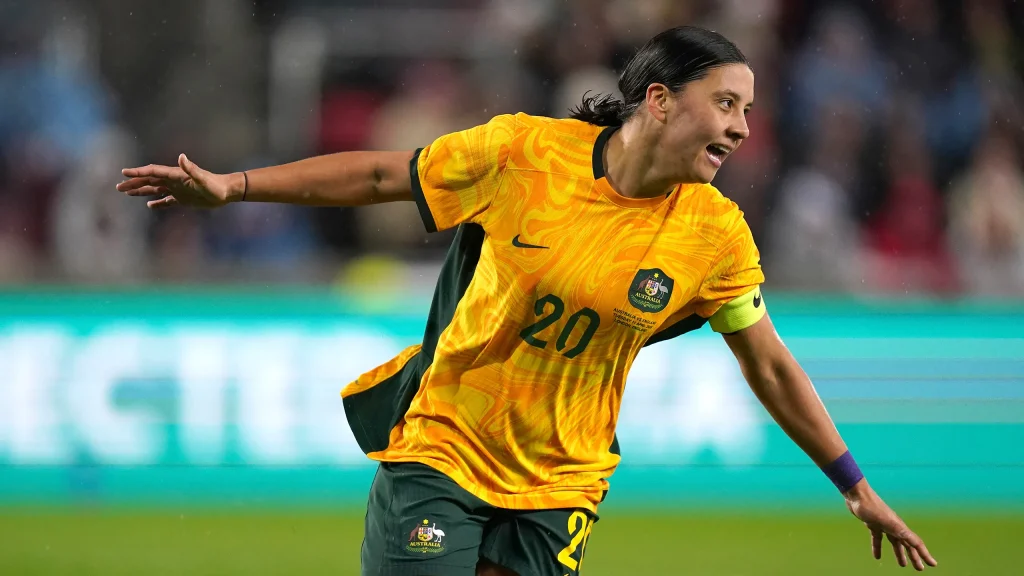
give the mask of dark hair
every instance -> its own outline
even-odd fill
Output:
[[[712,68],[739,63],[749,65],[748,61],[736,45],[719,33],[698,27],[680,26],[661,32],[646,43],[630,60],[619,77],[618,87],[624,97],[622,101],[610,95],[584,95],[582,103],[570,111],[570,117],[600,126],[617,126],[623,124],[637,109],[646,98],[647,88],[654,83],[662,83],[675,93],[686,84],[704,78]]]

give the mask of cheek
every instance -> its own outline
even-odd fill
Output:
[[[717,127],[718,119],[713,113],[705,114],[690,113],[676,118],[676,122],[666,134],[666,143],[674,153],[675,157],[690,161],[702,157],[708,144],[716,139],[721,133],[721,128]]]
[[[679,156],[686,157],[691,157],[695,155],[706,146],[707,142],[700,133],[692,129],[692,128],[680,130],[671,136],[671,147]]]
[[[708,144],[716,139],[718,134],[721,134],[721,130],[717,125],[716,119],[712,117],[695,116],[691,116],[688,123],[680,126],[676,136],[678,145],[690,153],[694,153],[703,150]]]
[[[720,139],[727,129],[727,120],[720,115],[708,115],[700,125],[699,135],[697,137],[705,146],[712,141]]]

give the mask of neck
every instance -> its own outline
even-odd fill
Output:
[[[603,153],[606,178],[616,192],[625,197],[634,198],[650,198],[666,195],[672,191],[677,183],[671,178],[658,172],[656,159],[657,139],[652,130],[643,130],[639,120],[632,120],[623,125],[609,140]]]

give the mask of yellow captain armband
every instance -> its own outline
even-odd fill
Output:
[[[766,312],[766,306],[763,301],[759,285],[752,290],[728,302],[712,315],[709,321],[711,327],[714,331],[725,334],[733,333],[750,327],[762,318]]]

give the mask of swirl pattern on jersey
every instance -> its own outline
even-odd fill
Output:
[[[368,454],[380,461],[425,463],[444,473],[468,491],[495,506],[514,509],[586,508],[594,511],[620,458],[610,451],[627,372],[639,349],[653,336],[696,314],[707,319],[726,303],[763,283],[757,249],[739,208],[709,185],[681,185],[664,197],[645,199],[622,198],[594,167],[603,128],[576,121],[517,115],[498,116],[485,125],[443,136],[421,151],[415,163],[426,225],[441,230],[472,222],[484,230],[476,269],[437,345],[407,412],[391,430],[387,448]],[[400,368],[419,351],[413,347],[394,360],[366,374],[343,391],[343,396],[366,391]]]

